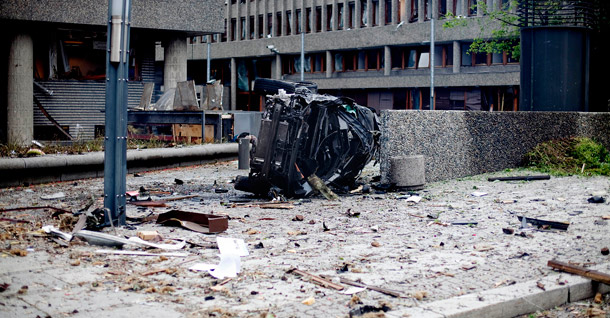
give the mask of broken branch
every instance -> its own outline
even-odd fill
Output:
[[[344,289],[344,286],[337,284],[336,284],[321,277],[316,275],[310,274],[310,273],[293,268],[294,269],[290,269],[287,273],[294,273],[303,276],[308,277],[314,281],[315,282],[323,286],[323,287],[332,288],[340,291]]]
[[[395,297],[402,297],[401,293],[400,292],[388,289],[375,286],[373,286],[358,282],[350,280],[345,278],[340,278],[340,282],[345,284],[357,287],[365,288],[379,292],[388,295]]]
[[[605,273],[594,270],[587,269],[583,267],[572,265],[564,262],[553,260],[549,260],[547,265],[555,269],[566,272],[578,275],[599,282],[610,285],[610,275]]]

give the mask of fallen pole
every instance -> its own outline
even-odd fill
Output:
[[[492,177],[488,178],[488,181],[525,181],[544,180],[548,180],[550,179],[550,175],[535,175],[533,176],[522,176],[502,177]]]
[[[610,275],[605,273],[594,270],[587,269],[583,267],[572,265],[564,262],[553,260],[549,260],[547,265],[555,269],[588,278],[594,281],[600,282],[605,284],[610,285]]]

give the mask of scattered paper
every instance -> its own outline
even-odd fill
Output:
[[[147,246],[160,249],[169,250],[179,250],[185,247],[186,243],[185,241],[181,241],[180,243],[176,244],[159,244],[153,243],[146,241],[143,240],[138,237],[131,237],[127,240],[135,244]]]
[[[177,253],[173,252],[157,253],[152,253],[140,251],[115,250],[96,250],[95,253],[102,254],[128,255],[141,256],[152,256],[181,257],[186,257],[190,255],[187,253]]]
[[[220,261],[218,265],[202,263],[195,264],[189,268],[189,270],[198,271],[206,271],[215,278],[222,279],[226,277],[236,277],[240,270],[241,263],[240,256],[248,256],[249,254],[245,242],[241,239],[217,237],[217,243],[220,253]]]
[[[220,254],[233,254],[239,256],[248,256],[249,254],[245,243],[243,239],[229,238],[221,237],[217,237],[217,243]]]
[[[47,233],[50,234],[57,236],[67,241],[71,241],[72,237],[72,235],[63,232],[51,225],[47,225],[42,227],[42,230]]]
[[[343,291],[340,292],[343,294],[348,295],[352,295],[363,291],[367,289],[364,287],[351,287]]]
[[[478,191],[473,192],[471,195],[473,196],[480,197],[485,196],[489,193]]]
[[[410,202],[419,203],[421,201],[422,197],[415,195],[410,196],[407,200],[406,198],[406,202]]]
[[[49,200],[60,199],[65,198],[65,193],[61,192],[58,192],[53,194],[45,196],[41,196],[41,199],[45,200]]]

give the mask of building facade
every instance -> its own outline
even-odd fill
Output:
[[[103,135],[105,101],[108,0],[66,0],[44,1],[13,0],[0,2],[0,25],[3,31],[0,37],[0,96],[0,142],[29,144],[33,138],[54,139],[63,137],[58,125],[75,138],[90,139],[96,135]],[[176,1],[154,0],[131,0],[131,27],[129,61],[129,106],[138,106],[144,83],[154,82],[158,91],[162,85],[167,88],[175,87],[176,83],[187,79],[187,39],[223,31],[223,2],[219,0],[194,0]],[[163,42],[166,59],[166,63],[155,63],[155,46]]]
[[[219,35],[189,39],[189,76],[199,82],[205,73],[208,41],[210,46],[211,66],[211,77],[222,81],[230,93],[231,109],[261,110],[262,98],[252,91],[254,79],[261,77],[299,81],[300,77],[301,33],[304,33],[304,81],[317,82],[320,92],[350,97],[360,104],[378,109],[430,109],[430,18],[435,18],[435,47],[434,51],[435,79],[435,93],[433,109],[478,110],[518,110],[519,64],[508,52],[468,54],[468,49],[474,38],[488,35],[485,27],[482,34],[478,23],[487,23],[490,29],[498,26],[483,17],[486,13],[472,0],[228,0],[225,5],[225,32]],[[442,28],[443,20],[448,13],[471,20],[468,27]],[[489,9],[508,9],[509,0],[477,0]]]

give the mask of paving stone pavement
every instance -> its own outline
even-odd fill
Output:
[[[72,317],[125,317],[137,315],[150,317],[259,317],[266,313],[281,317],[347,317],[352,309],[366,305],[390,307],[389,316],[407,316],[409,309],[460,296],[498,290],[512,285],[552,277],[558,285],[567,274],[558,275],[545,265],[550,258],[588,266],[600,266],[609,273],[610,258],[601,254],[599,249],[610,244],[609,225],[601,216],[610,215],[610,204],[590,204],[586,200],[594,194],[609,195],[610,177],[556,177],[542,181],[487,182],[487,176],[534,174],[526,170],[508,171],[428,184],[418,195],[423,199],[417,203],[406,201],[412,193],[373,193],[342,196],[340,201],[327,201],[320,197],[294,201],[294,208],[285,210],[235,206],[230,199],[249,197],[247,193],[233,190],[230,180],[248,171],[237,169],[237,161],[128,175],[128,190],[144,187],[157,193],[155,197],[197,194],[194,198],[168,202],[168,207],[141,209],[129,204],[127,216],[134,217],[156,214],[172,209],[229,215],[229,230],[217,236],[240,238],[246,241],[250,255],[241,258],[241,273],[222,287],[210,288],[221,282],[206,273],[189,271],[191,265],[198,262],[218,264],[218,251],[214,246],[216,235],[205,235],[183,229],[146,223],[115,229],[104,229],[106,233],[131,236],[142,230],[157,230],[165,239],[180,238],[200,245],[186,245],[187,258],[170,258],[95,254],[100,247],[74,242],[68,247],[62,247],[36,231],[46,224],[59,225],[59,219],[50,217],[53,211],[35,210],[2,213],[2,217],[31,223],[0,222],[0,283],[10,284],[7,290],[0,293],[0,312],[3,317],[67,316]],[[104,191],[102,178],[34,186],[0,189],[0,209],[31,206],[51,206],[77,212],[93,196],[99,199]],[[398,291],[403,297],[393,297],[371,290],[360,292],[355,298],[286,272],[294,267],[336,281],[345,278]],[[517,215],[571,223],[567,231],[529,229],[521,230]],[[371,165],[362,173],[365,181],[378,174],[378,168]],[[66,194],[62,199],[44,200],[40,197],[60,192]],[[153,269],[171,269],[164,273],[141,275]],[[216,186],[229,188],[229,193],[214,193]],[[16,250],[26,250],[27,256],[13,256]],[[514,229],[516,235],[504,234],[502,228]],[[315,304],[306,305],[301,302],[312,296]],[[291,221],[296,215],[303,215],[304,221]],[[451,225],[458,220],[465,225]],[[181,186],[175,179],[185,181]]]

